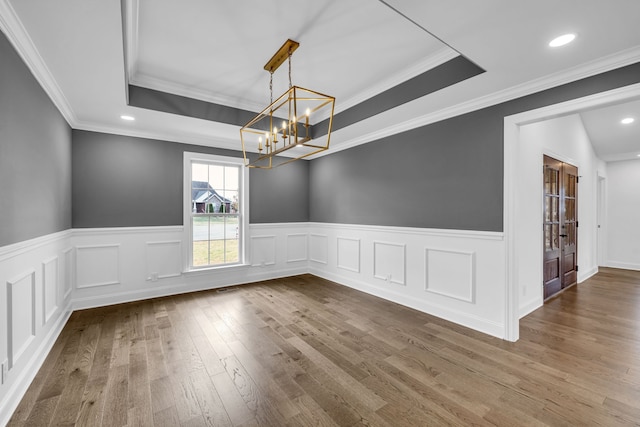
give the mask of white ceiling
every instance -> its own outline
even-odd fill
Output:
[[[487,72],[333,132],[332,150],[342,149],[445,118],[640,61],[639,0],[541,0],[529,3],[504,0],[386,0],[387,4],[372,0],[256,0],[230,1],[192,0],[124,0],[124,12],[118,0],[0,0],[0,29],[8,36],[73,128],[117,133],[228,148],[239,149],[239,127],[226,124],[127,106],[127,83],[258,112],[269,101],[268,74],[262,67],[288,37],[301,43],[292,60],[293,83],[335,96],[339,112],[461,54],[481,67]],[[623,106],[605,106],[580,113],[598,154],[605,160],[635,158],[640,152],[640,111],[637,99]],[[553,50],[546,45],[554,36],[573,31],[579,36],[573,44]],[[274,95],[278,95],[288,86],[286,65],[274,74]],[[621,116],[636,116],[636,122],[623,128],[619,123]],[[135,115],[136,122],[122,122],[121,114]]]

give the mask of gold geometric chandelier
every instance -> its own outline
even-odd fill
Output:
[[[246,167],[268,169],[298,160],[328,149],[329,145],[334,111],[335,98],[312,90],[291,85],[291,56],[300,43],[288,39],[264,67],[270,74],[270,105],[240,129],[240,135],[245,163]],[[286,60],[288,60],[289,70],[289,89],[274,101],[273,96],[273,73]],[[257,157],[247,153],[257,153]]]

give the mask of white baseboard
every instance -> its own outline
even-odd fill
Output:
[[[634,263],[630,263],[614,261],[608,260],[610,261],[607,261],[605,266],[607,267],[623,269],[630,270],[635,270],[640,271],[640,264]]]
[[[520,319],[526,316],[541,307],[542,307],[543,303],[543,302],[539,300],[535,300],[528,303],[522,307],[520,307]]]
[[[107,294],[74,298],[72,301],[73,310],[87,309],[156,298],[227,287],[293,276],[308,273],[308,269],[305,267],[281,270],[273,270],[260,273],[246,274],[224,280],[220,280],[215,278],[214,274],[209,275],[203,274],[196,280],[191,280],[195,283],[188,283],[183,279],[182,283],[165,285],[147,289],[139,289],[131,291],[115,292]]]
[[[581,283],[592,277],[596,274],[598,273],[598,267],[596,266],[584,272],[579,272],[577,280],[578,283]]]

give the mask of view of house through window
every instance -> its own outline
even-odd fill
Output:
[[[193,161],[191,165],[191,219],[192,245],[192,265],[196,267],[213,266],[240,262],[241,209],[240,202],[240,166]]]

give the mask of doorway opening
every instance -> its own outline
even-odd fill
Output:
[[[522,231],[524,225],[516,213],[523,204],[522,198],[528,199],[540,197],[540,193],[523,194],[517,180],[520,174],[518,159],[521,150],[520,145],[520,127],[527,124],[605,105],[640,98],[640,84],[631,85],[537,109],[524,112],[505,117],[504,122],[504,211],[505,270],[504,291],[505,298],[504,323],[504,339],[511,341],[517,341],[519,336],[519,320],[521,316],[518,280],[520,264],[524,251],[518,236]]]

